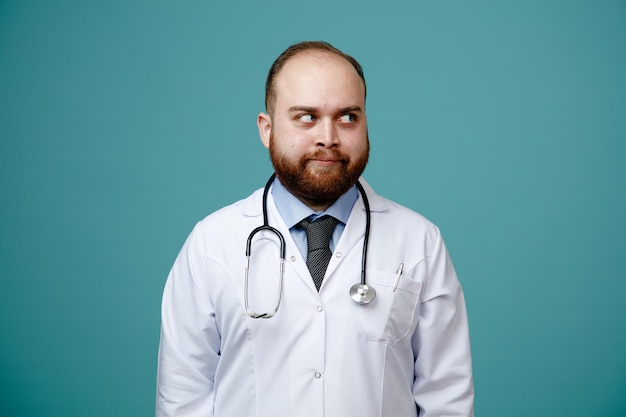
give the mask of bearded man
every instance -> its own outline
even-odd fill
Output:
[[[369,148],[366,109],[366,86],[361,65],[353,58],[325,42],[303,42],[287,48],[272,65],[266,81],[266,113],[258,114],[257,123],[262,142],[268,149],[275,172],[265,187],[241,201],[213,213],[196,225],[171,269],[164,291],[157,386],[156,416],[224,417],[243,416],[276,417],[359,417],[473,416],[473,379],[466,308],[463,293],[438,228],[416,212],[375,194],[361,176],[368,160]]]

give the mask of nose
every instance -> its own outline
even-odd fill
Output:
[[[338,133],[337,128],[332,120],[324,120],[324,122],[319,124],[320,130],[319,134],[317,138],[317,146],[330,147],[337,146],[339,142]]]

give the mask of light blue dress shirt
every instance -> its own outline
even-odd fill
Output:
[[[335,228],[329,245],[331,252],[335,250],[336,245],[339,240],[347,222],[354,204],[358,197],[358,191],[355,185],[352,187],[324,211],[318,212],[313,210],[288,191],[277,178],[273,181],[272,195],[278,210],[285,223],[289,228],[291,234],[299,250],[306,260],[307,250],[306,232],[295,225],[303,219],[311,217],[315,219],[324,215],[329,215],[339,220]]]

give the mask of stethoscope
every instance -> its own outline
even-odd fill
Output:
[[[270,318],[274,316],[278,310],[281,300],[283,279],[284,275],[285,253],[285,240],[281,232],[269,225],[267,209],[267,198],[271,185],[275,178],[275,174],[271,175],[264,189],[263,196],[263,224],[252,231],[247,239],[246,252],[244,292],[244,299],[246,314],[252,318]],[[272,310],[264,313],[256,313],[249,308],[248,295],[249,270],[252,244],[253,237],[260,231],[267,231],[274,234],[278,238],[280,245],[279,284],[276,305]],[[356,185],[362,197],[365,208],[366,218],[365,232],[363,246],[361,274],[361,281],[353,285],[350,289],[349,293],[351,298],[358,304],[362,305],[367,304],[374,300],[376,296],[376,292],[374,288],[366,284],[366,266],[368,243],[370,228],[370,208],[368,199],[366,193],[361,184],[357,181]]]

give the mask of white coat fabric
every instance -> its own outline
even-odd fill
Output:
[[[381,197],[362,181],[371,205],[371,227],[367,263],[367,282],[376,289],[377,297],[371,304],[358,305],[349,297],[349,288],[360,279],[365,213],[361,196],[356,202],[330,262],[320,292],[316,290],[304,260],[268,193],[268,222],[283,234],[286,246],[282,300],[276,315],[269,319],[252,319],[245,314],[244,301],[245,246],[250,231],[262,224],[262,189],[241,201],[216,212],[198,223],[185,243],[169,275],[163,295],[161,340],[159,351],[156,416],[219,417],[400,417],[473,416],[473,381],[467,317],[463,293],[438,228],[417,213]],[[265,231],[254,240],[250,265],[249,303],[251,309],[261,313],[273,309],[277,297],[279,277],[279,253],[277,239]],[[401,263],[405,266],[398,279],[397,272]]]

